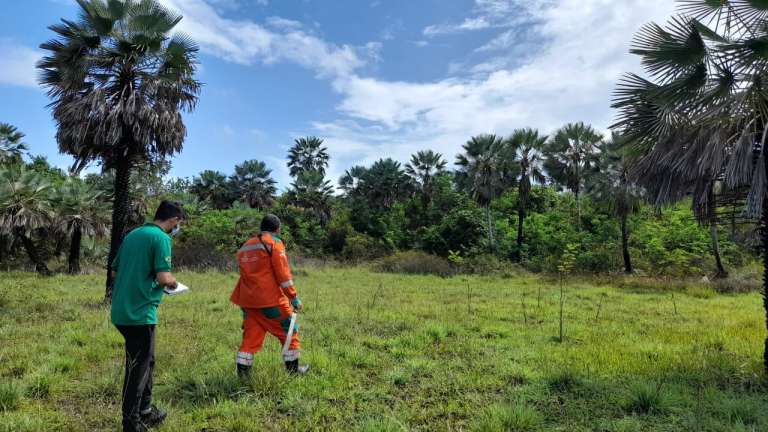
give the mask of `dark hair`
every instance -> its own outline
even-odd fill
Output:
[[[186,214],[183,208],[181,203],[177,201],[171,201],[163,200],[160,204],[155,214],[154,220],[159,221],[165,221],[178,216],[181,220],[186,219]]]
[[[262,231],[271,232],[275,232],[280,227],[281,223],[280,219],[276,215],[272,214],[268,214],[263,217],[261,222],[260,229]]]

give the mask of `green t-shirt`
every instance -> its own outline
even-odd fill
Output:
[[[148,223],[130,232],[125,238],[113,262],[112,267],[117,273],[113,293],[111,312],[112,323],[116,325],[141,325],[157,323],[157,309],[163,297],[163,287],[156,282],[156,275],[160,272],[168,272],[172,269],[171,258],[172,250],[171,239],[160,227],[152,223]]]

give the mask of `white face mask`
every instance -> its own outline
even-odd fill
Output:
[[[180,225],[176,225],[171,231],[169,234],[172,237],[174,237],[179,234],[180,230]]]

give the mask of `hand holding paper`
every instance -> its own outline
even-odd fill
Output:
[[[164,288],[165,295],[166,294],[171,296],[176,295],[190,290],[189,287],[181,283],[177,283],[177,284],[176,288],[170,288],[168,287]]]

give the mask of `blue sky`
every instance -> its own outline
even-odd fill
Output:
[[[404,162],[416,151],[429,148],[441,152],[451,162],[469,136],[484,133],[507,134],[517,127],[535,127],[547,134],[568,121],[586,121],[603,130],[611,123],[610,94],[622,72],[640,70],[636,59],[627,53],[630,40],[638,28],[649,21],[664,22],[674,11],[674,0],[160,0],[166,6],[180,11],[185,17],[177,28],[195,39],[201,47],[199,79],[205,84],[197,110],[186,117],[189,134],[182,153],[173,158],[172,176],[190,177],[207,168],[231,173],[234,165],[246,159],[265,160],[283,188],[289,184],[284,157],[294,138],[313,134],[325,139],[332,158],[329,174],[334,183],[349,166],[369,163],[381,157],[393,157]],[[58,153],[46,94],[36,85],[35,61],[42,55],[37,46],[53,36],[47,27],[62,18],[75,18],[78,8],[73,0],[27,0],[7,3],[0,20],[0,121],[12,123],[25,132],[32,153],[47,156],[52,163],[66,168],[72,159]]]

